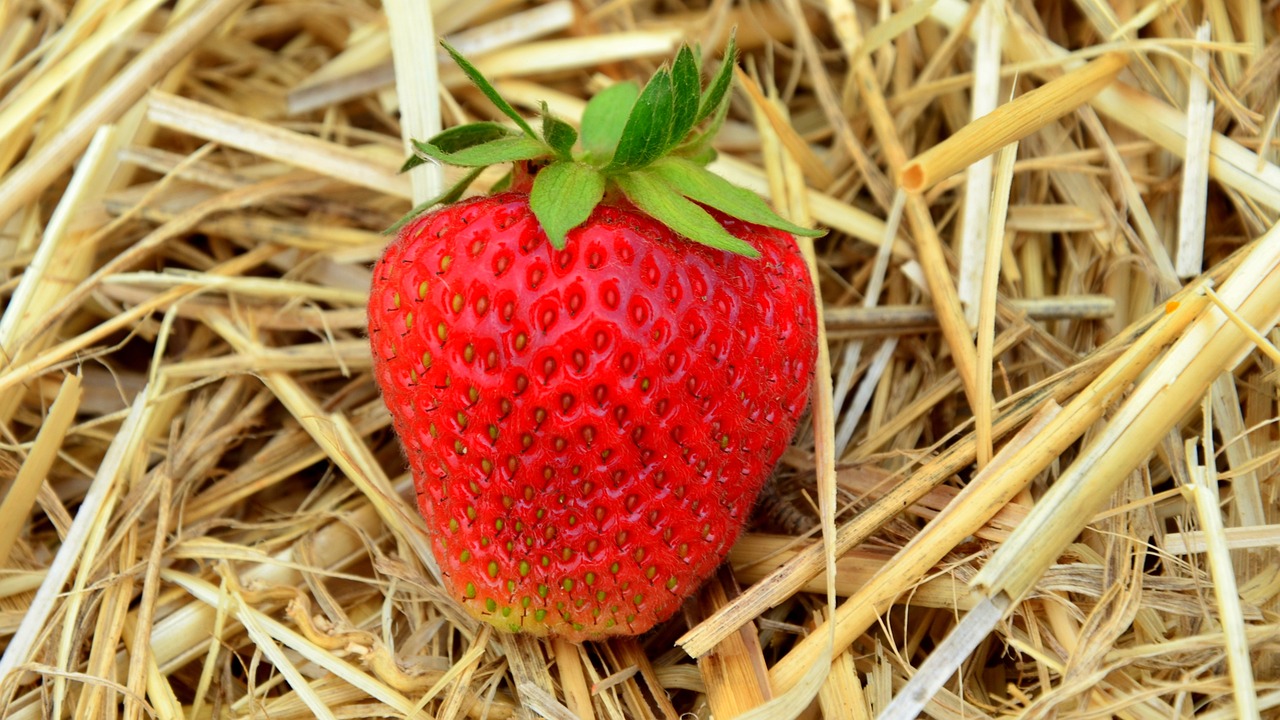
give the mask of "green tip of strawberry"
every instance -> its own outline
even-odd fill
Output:
[[[721,67],[707,88],[702,86],[699,62],[688,45],[682,47],[670,67],[663,66],[642,89],[630,82],[617,83],[594,96],[585,107],[580,132],[542,106],[540,133],[509,104],[475,66],[446,43],[441,43],[474,85],[516,125],[516,130],[494,122],[479,122],[451,128],[426,141],[413,141],[417,153],[405,162],[404,171],[431,160],[472,169],[457,185],[415,209],[387,232],[397,232],[406,222],[437,204],[456,202],[486,166],[516,162],[520,178],[532,177],[528,190],[530,207],[554,248],[564,249],[567,233],[585,221],[606,197],[622,197],[675,232],[695,242],[751,257],[759,255],[753,247],[729,233],[705,208],[711,208],[747,222],[813,238],[824,233],[790,223],[774,213],[761,198],[711,172],[705,166],[715,155],[710,143],[726,117],[737,47],[731,36]]]

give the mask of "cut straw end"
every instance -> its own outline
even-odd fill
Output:
[[[903,168],[900,181],[901,187],[910,192],[919,192],[925,189],[927,176],[924,168],[919,157],[910,162]],[[937,181],[928,183],[930,186]]]
[[[954,134],[904,165],[899,178],[900,185],[906,191],[916,193],[922,192],[1008,144],[1022,139],[1087,102],[1109,84],[1129,62],[1128,55],[1113,51],[1002,106],[965,126]]]

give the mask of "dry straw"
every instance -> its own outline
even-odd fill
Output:
[[[680,6],[643,0],[525,3],[496,0],[273,2],[205,0],[54,3],[0,2],[0,718],[541,718],[820,717],[1232,718],[1273,716],[1280,705],[1279,509],[1280,249],[1275,22],[1267,3],[1010,3],[757,0]],[[818,284],[824,342],[812,408],[732,556],[675,618],[646,637],[580,645],[502,634],[470,619],[443,593],[391,424],[372,380],[363,307],[383,227],[457,174],[427,165],[400,176],[406,141],[472,119],[504,120],[441,55],[432,37],[447,35],[530,117],[542,100],[572,123],[598,88],[647,75],[687,39],[711,62],[733,26],[745,55],[713,169],[830,234],[802,245]]]
[[[1128,56],[1117,53],[1110,53],[1002,106],[967,125],[950,137],[914,158],[903,167],[900,177],[901,186],[910,192],[922,192],[1007,144],[1020,140],[1082,105],[1113,81],[1129,62]]]

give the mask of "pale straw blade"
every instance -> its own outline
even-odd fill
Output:
[[[960,233],[957,293],[965,312],[966,320],[971,327],[977,327],[979,298],[986,254],[993,252],[994,237],[989,235],[988,219],[991,211],[993,158],[985,157],[966,168],[966,176]],[[971,95],[971,122],[997,109],[1000,99],[1001,80],[1000,67],[1004,24],[1005,4],[1000,0],[989,0],[982,4],[976,23],[977,29],[973,69],[974,83]]]
[[[27,519],[41,484],[46,481],[46,477],[56,458],[59,446],[64,442],[67,431],[75,417],[82,394],[80,375],[69,374],[64,377],[56,398],[44,419],[27,456],[0,503],[0,564],[4,564]]]
[[[389,164],[370,159],[368,155],[353,149],[185,98],[153,90],[148,99],[148,119],[157,125],[249,152],[396,197],[408,199],[412,196],[408,179],[397,174]]]
[[[36,79],[0,109],[0,143],[18,143],[19,139],[11,136],[39,113],[61,89],[95,62],[117,42],[132,35],[140,24],[161,4],[163,0],[134,0],[117,12],[109,13],[104,22],[88,37],[74,44],[70,52]]]
[[[1251,650],[1246,634],[1246,626],[1241,609],[1236,577],[1230,553],[1225,541],[1225,530],[1217,484],[1217,473],[1211,464],[1200,460],[1201,452],[1205,458],[1214,458],[1216,454],[1212,438],[1212,402],[1207,396],[1202,404],[1205,428],[1199,447],[1195,439],[1185,440],[1185,451],[1191,483],[1183,488],[1190,500],[1206,541],[1206,556],[1213,581],[1212,585],[1224,638],[1227,664],[1238,716],[1242,720],[1260,720],[1260,711],[1257,705],[1256,682],[1252,671]]]
[[[1191,409],[1217,376],[1238,364],[1252,347],[1251,339],[1216,309],[1202,313],[1126,400],[1102,434],[1095,438],[1033,509],[1029,517],[974,578],[973,584],[991,596],[1002,591],[1015,600],[1024,596],[1039,577],[1115,489],[1117,483],[1163,439],[1171,427]],[[1280,318],[1280,225],[1255,242],[1248,256],[1224,285],[1221,297],[1246,322],[1256,327],[1271,328]]]
[[[983,598],[933,650],[912,677],[877,718],[877,720],[913,720],[919,717],[924,708],[949,679],[954,677],[961,665],[991,633],[1012,605],[1006,598],[989,599]]]
[[[1190,74],[1187,108],[1187,131],[1178,219],[1178,234],[1176,258],[1176,271],[1178,276],[1184,278],[1195,276],[1202,271],[1204,252],[1208,178],[1209,149],[1213,131],[1214,103],[1208,98],[1207,79],[1209,68],[1209,54],[1203,47],[1193,50],[1193,62],[1197,71]],[[1196,39],[1207,42],[1210,34],[1210,26],[1206,21],[1197,30]]]
[[[8,698],[18,678],[14,671],[30,660],[39,639],[47,630],[46,623],[53,612],[55,602],[78,565],[93,528],[98,524],[100,515],[108,515],[113,507],[109,499],[114,498],[126,465],[136,462],[139,450],[144,447],[144,430],[148,424],[150,395],[145,389],[136,396],[124,423],[111,445],[78,510],[73,525],[59,548],[35,597],[0,658],[0,698]]]
[[[435,37],[431,4],[409,0],[387,0],[383,3],[390,30],[390,41],[395,68],[396,92],[399,100],[401,137],[406,157],[413,152],[412,141],[416,139],[425,141],[437,135],[442,128],[439,105],[439,88],[436,44],[427,40]],[[424,163],[408,172],[412,190],[412,201],[415,206],[440,195],[444,187],[443,174],[439,163]]]
[[[1010,201],[1013,163],[1017,155],[1018,143],[1014,142],[1000,150],[996,167],[995,187],[989,201],[988,224],[984,233],[986,239],[984,252],[979,256],[982,260],[977,311],[978,392],[973,406],[977,447],[977,466],[980,470],[989,462],[994,454],[993,422],[994,398],[992,383],[995,363],[994,347],[996,326],[996,304],[998,291],[1001,250],[1012,238],[1006,239],[1005,222]]]
[[[836,651],[843,652],[884,611],[891,600],[909,589],[940,559],[974,529],[982,525],[1019,490],[1034,474],[1025,471],[1034,468],[1023,456],[1025,450],[1060,417],[1061,409],[1051,403],[1020,431],[988,466],[974,478],[944,512],[919,533],[859,591],[845,600],[834,615],[823,624],[834,633]],[[821,627],[799,643],[771,669],[771,678],[778,689],[789,689],[800,681],[800,673],[816,655],[820,657],[826,634]],[[1032,447],[1031,452],[1044,450]]]
[[[68,122],[66,126],[44,146],[26,158],[0,184],[0,227],[19,209],[30,203],[76,160],[97,129],[119,117],[137,102],[152,84],[162,77],[180,59],[198,47],[200,41],[242,5],[246,0],[210,0],[187,15],[183,20],[160,35]]]
[[[310,642],[304,635],[253,607],[233,590],[231,594],[233,602],[231,613],[236,619],[254,626],[254,632],[260,632],[267,643],[278,643],[298,653],[305,659],[334,674],[408,717],[425,719],[426,715],[416,710],[411,700],[382,682],[346,661]],[[161,572],[165,580],[181,587],[202,603],[210,607],[217,607],[220,601],[218,589],[201,578],[173,570],[165,570]]]

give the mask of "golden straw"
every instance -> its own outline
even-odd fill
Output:
[[[963,127],[953,135],[916,157],[903,168],[900,177],[900,185],[909,192],[922,192],[1003,146],[1022,139],[1085,103],[1109,84],[1129,62],[1128,56],[1121,53],[1108,53],[1082,67],[1048,83],[1004,105]]]

